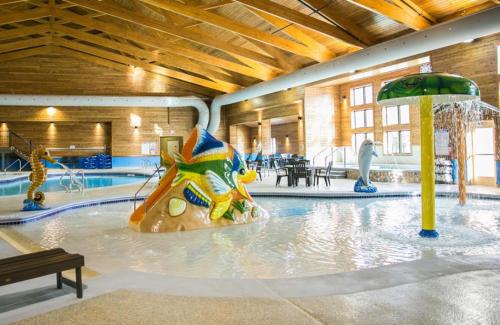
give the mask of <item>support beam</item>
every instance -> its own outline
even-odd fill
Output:
[[[174,54],[170,54],[167,56],[159,54],[155,54],[150,51],[144,50],[131,45],[114,41],[98,36],[59,25],[53,26],[53,30],[63,35],[68,35],[75,38],[91,43],[111,49],[118,50],[150,61],[157,62],[163,65],[176,67],[200,75],[204,75],[214,80],[215,82],[225,84],[226,86],[239,89],[241,86],[234,83],[233,82],[230,76],[222,74],[218,72],[210,70],[204,67],[194,63],[188,59]]]
[[[42,35],[48,32],[50,29],[48,24],[40,24],[42,25],[38,25],[29,27],[22,27],[13,29],[5,30],[0,31],[0,40],[11,39],[13,38],[24,37],[32,35]]]
[[[261,80],[269,80],[272,76],[272,72],[267,67],[261,66],[262,69],[258,71],[245,65],[224,59],[207,53],[202,51],[167,43],[149,33],[138,32],[122,28],[124,27],[110,22],[103,22],[98,20],[92,19],[67,11],[61,10],[56,8],[54,12],[57,17],[66,21],[74,23],[91,29],[95,29],[108,34],[122,37],[140,44],[144,44],[151,47],[170,53],[177,54],[206,64],[215,66],[244,75],[257,78]]]
[[[46,54],[50,53],[50,48],[46,46],[42,46],[44,47],[40,47],[13,52],[2,54],[0,54],[0,63],[3,62],[10,61],[33,56]]]
[[[172,78],[188,82],[208,88],[227,93],[235,91],[238,88],[223,86],[210,80],[209,80],[187,74],[182,72],[176,71],[152,64],[145,63],[142,61],[130,58],[101,49],[60,38],[53,38],[53,44],[58,46],[65,47],[113,61],[138,67],[142,68],[142,69]]]
[[[368,45],[372,45],[376,43],[376,39],[371,35],[366,30],[349,19],[342,13],[336,7],[332,6],[331,1],[325,0],[304,0],[305,4],[306,3],[317,10],[321,8],[320,12],[329,19],[344,30],[358,39],[364,43]]]
[[[354,4],[381,15],[403,24],[415,30],[421,30],[429,27],[432,25],[426,19],[416,13],[413,15],[407,14],[409,13],[397,6],[388,2],[379,0],[346,0]]]
[[[437,22],[437,20],[431,15],[411,0],[392,0],[393,4],[394,3],[407,12],[411,15],[415,15],[413,14],[416,13],[422,16],[426,19],[432,24]]]
[[[23,21],[32,20],[43,18],[50,16],[49,8],[45,7],[30,10],[26,10],[19,12],[3,13],[0,17],[0,25],[10,24]]]
[[[306,47],[300,44],[283,38],[240,23],[220,15],[188,6],[172,0],[139,0],[143,2],[175,13],[192,19],[204,22],[209,24],[229,31],[261,42],[301,56],[313,58],[314,54]]]
[[[312,17],[284,6],[268,0],[236,0],[239,2],[247,6],[267,13],[278,17],[324,35],[338,39],[348,44],[363,48],[367,45],[362,42],[338,27]],[[150,1],[158,1],[156,0],[147,0]]]
[[[254,9],[250,9],[253,13],[265,20],[272,25],[280,29],[285,33],[299,41],[313,50],[316,55],[316,61],[321,62],[327,61],[335,57],[335,54],[331,52],[328,48],[304,32],[293,24],[285,20],[273,15],[271,15],[262,11]]]
[[[89,9],[102,12],[102,13],[154,30],[171,35],[177,36],[190,41],[219,50],[232,54],[240,55],[273,68],[279,69],[279,66],[272,58],[239,46],[231,45],[226,42],[219,40],[208,35],[186,30],[179,29],[160,21],[154,20],[149,17],[140,14],[123,8],[114,4],[115,3],[109,0],[100,2],[87,0],[67,0],[70,2]]]
[[[41,38],[30,39],[13,42],[5,43],[0,44],[0,53],[8,52],[17,50],[24,49],[41,46],[46,45],[48,45],[49,41],[49,37],[39,37]]]
[[[27,0],[0,0],[0,6],[3,5],[5,5],[24,2]]]

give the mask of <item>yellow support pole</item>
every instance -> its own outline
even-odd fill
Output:
[[[422,229],[419,236],[426,237],[438,237],[438,234],[435,229],[435,173],[434,130],[434,122],[432,102],[432,96],[422,96],[420,99],[420,114],[421,136],[421,186],[422,208]]]

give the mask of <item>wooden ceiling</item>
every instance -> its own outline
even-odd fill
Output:
[[[267,80],[311,64],[328,60],[416,30],[421,30],[440,22],[481,11],[499,5],[498,0],[274,0],[76,0],[0,0],[0,62],[51,54],[68,56],[119,71],[141,70],[147,74],[162,78],[169,86],[185,90],[191,84],[195,93],[209,95],[232,92],[263,80]]]

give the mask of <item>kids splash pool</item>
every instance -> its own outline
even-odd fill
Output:
[[[455,198],[438,198],[436,204],[438,225],[441,235],[438,239],[420,238],[417,233],[420,228],[420,198],[390,198],[326,200],[321,199],[257,197],[256,201],[271,214],[269,218],[253,224],[184,232],[156,234],[138,233],[127,228],[128,218],[133,208],[131,202],[85,208],[62,213],[47,219],[14,227],[22,234],[45,248],[63,247],[67,250],[78,252],[86,256],[86,265],[100,272],[105,273],[127,269],[175,276],[209,278],[287,278],[320,275],[357,270],[436,256],[495,254],[500,250],[500,201],[470,200],[467,207],[460,207]]]
[[[140,174],[131,174],[121,173],[119,174],[90,174],[85,176],[84,180],[85,188],[87,189],[92,188],[111,187],[109,186],[125,185],[140,182],[144,182],[147,176]],[[5,181],[0,183],[0,196],[7,196],[25,194],[30,186],[30,181],[26,178],[10,182]],[[39,190],[43,192],[50,192],[63,191],[65,190],[64,185],[68,185],[69,181],[66,177],[60,184],[60,175],[49,175],[48,180],[43,185],[39,187]]]

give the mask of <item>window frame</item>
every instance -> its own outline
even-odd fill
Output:
[[[350,107],[360,107],[360,106],[373,104],[373,88],[374,90],[372,82],[368,84],[366,84],[350,88],[349,95],[350,93]],[[357,90],[358,89],[363,89],[363,102],[360,104],[356,104],[355,97],[355,90]],[[367,88],[370,87],[371,89],[371,97],[370,95],[371,101],[367,103],[367,99],[366,92],[365,88]]]
[[[374,113],[372,108],[368,108],[366,109],[352,110],[350,115],[351,121],[351,129],[353,130],[367,128],[373,128],[374,126]],[[356,114],[360,112],[363,112],[363,126],[356,126],[356,121],[357,123]],[[367,121],[368,111],[371,111],[371,125],[367,125]]]
[[[400,105],[391,105],[383,106],[382,109],[382,126],[384,127],[403,126],[407,126],[411,124],[410,105],[408,104],[402,104]],[[388,108],[392,108],[394,107],[398,108],[397,109],[397,123],[393,124],[388,124],[387,113]],[[408,122],[406,123],[401,123],[401,118],[402,114],[401,113],[401,108],[404,107],[408,107]]]
[[[386,156],[409,156],[413,154],[412,147],[411,130],[409,129],[403,129],[399,130],[384,130],[383,133],[383,155]],[[389,153],[387,149],[388,147],[388,133],[397,133],[398,135],[398,152]],[[409,148],[409,152],[402,152],[403,146],[402,137],[402,133],[404,132],[408,132]]]

